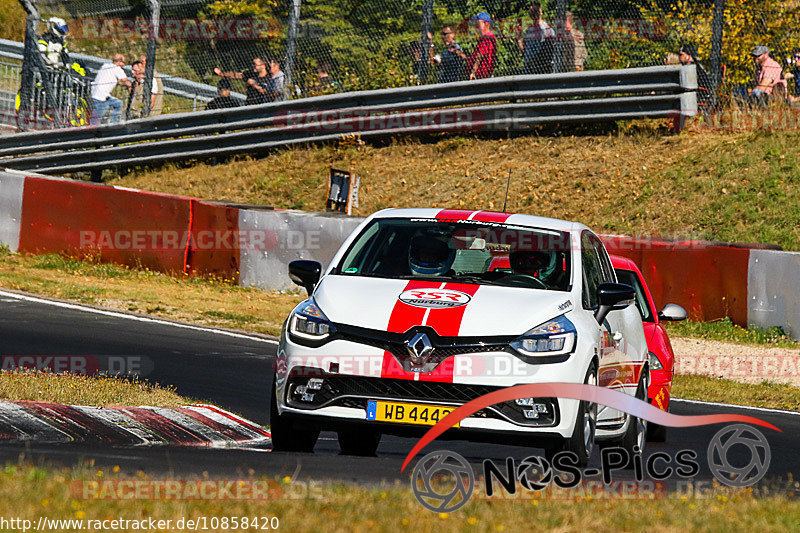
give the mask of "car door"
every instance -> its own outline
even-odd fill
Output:
[[[609,312],[600,328],[599,370],[598,385],[634,395],[638,373],[630,354],[626,337],[629,332],[630,308]],[[582,261],[584,268],[585,306],[593,309],[597,307],[596,294],[599,284],[616,282],[616,276],[607,253],[600,239],[590,231],[584,231],[582,238]],[[624,419],[624,413],[607,407],[600,407],[599,420],[606,424],[621,423]],[[638,316],[638,311],[633,310]]]

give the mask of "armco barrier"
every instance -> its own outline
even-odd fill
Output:
[[[181,273],[185,271],[186,237],[189,226],[190,198],[110,187],[67,180],[33,177],[26,177],[24,186],[22,218],[18,251],[32,253],[57,253],[79,257],[96,256],[101,260],[142,267],[169,273]]]
[[[779,326],[796,339],[800,339],[800,253],[792,252],[780,252],[768,250],[752,250],[749,258],[748,281],[748,325],[763,327]]]
[[[285,289],[293,286],[287,275],[289,262],[296,259],[311,259],[319,261],[326,266],[333,257],[341,244],[352,231],[364,219],[357,217],[348,217],[285,211],[260,211],[242,208],[239,212],[239,229],[244,233],[266,229],[276,233],[280,238],[275,248],[270,250],[241,250],[241,266],[240,285],[245,286],[253,286],[266,289]]]
[[[656,305],[660,307],[668,303],[675,303],[684,306],[691,320],[708,321],[729,316],[736,324],[747,325],[748,262],[750,254],[750,248],[740,248],[697,241],[674,242],[644,239],[633,239],[622,237],[604,236],[603,240],[610,253],[631,259],[638,265],[650,289]]]
[[[24,176],[13,173],[0,172],[0,245],[7,245],[11,251],[17,251],[19,245],[20,225],[22,209],[23,197]]]

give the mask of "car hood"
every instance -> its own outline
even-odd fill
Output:
[[[324,276],[314,295],[317,304],[332,322],[378,330],[402,333],[414,326],[427,325],[443,336],[493,336],[520,335],[546,321],[574,309],[569,292],[458,283],[447,283],[333,275]]]

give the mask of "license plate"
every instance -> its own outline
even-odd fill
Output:
[[[434,425],[441,420],[456,408],[450,407],[419,404],[369,400],[367,404],[367,412],[366,419],[372,421],[424,425]],[[459,424],[455,424],[451,427],[459,427]]]

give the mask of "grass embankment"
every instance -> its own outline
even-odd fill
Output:
[[[130,476],[83,467],[72,470],[50,470],[26,466],[9,465],[0,471],[0,501],[14,502],[13,516],[33,521],[35,527],[39,518],[88,520],[135,519],[172,520],[171,530],[179,519],[205,519],[209,529],[212,520],[232,517],[253,519],[258,517],[258,528],[247,528],[252,531],[261,530],[261,517],[278,517],[280,531],[360,531],[396,533],[400,531],[470,531],[503,532],[530,531],[533,523],[537,529],[569,532],[584,531],[588,527],[597,532],[636,531],[676,532],[681,531],[721,531],[725,530],[794,531],[799,527],[800,501],[784,496],[754,497],[746,491],[721,490],[705,499],[692,497],[657,500],[620,500],[538,501],[531,498],[520,501],[481,501],[474,498],[461,510],[448,514],[436,514],[422,508],[407,486],[389,489],[373,489],[350,486],[328,486],[314,488],[311,498],[278,497],[272,501],[239,501],[217,500],[194,501],[144,500],[117,500],[87,501],[69,488],[95,482],[113,482],[120,479],[133,479],[144,485],[150,480],[142,473]],[[292,494],[292,485],[268,479],[280,488],[274,494]]]
[[[97,264],[65,258],[55,255],[31,256],[0,251],[0,288],[13,289],[105,307],[204,325],[246,330],[257,333],[277,335],[289,311],[303,298],[297,293],[267,292],[251,288],[233,286],[228,282],[189,277],[182,279],[151,271],[131,269],[112,264]]]
[[[521,137],[503,140],[450,137],[431,143],[405,141],[382,147],[349,145],[286,149],[259,160],[246,159],[217,165],[197,164],[187,168],[173,166],[134,172],[124,177],[111,177],[109,183],[157,191],[286,208],[323,210],[330,166],[352,171],[361,177],[360,207],[356,214],[366,215],[384,207],[453,207],[501,210],[509,169],[512,177],[507,210],[580,221],[601,232],[702,238],[722,241],[778,244],[789,250],[800,250],[800,132],[717,133],[713,132],[685,132],[679,135],[663,135],[658,128],[645,127],[627,134],[573,137]]]
[[[162,407],[177,407],[197,403],[190,399],[182,397],[174,392],[174,387],[145,382],[134,378],[124,379],[109,377],[91,377],[30,371],[9,371],[1,370],[0,375],[0,399],[42,401],[66,404],[90,406],[125,405],[144,405]]]

